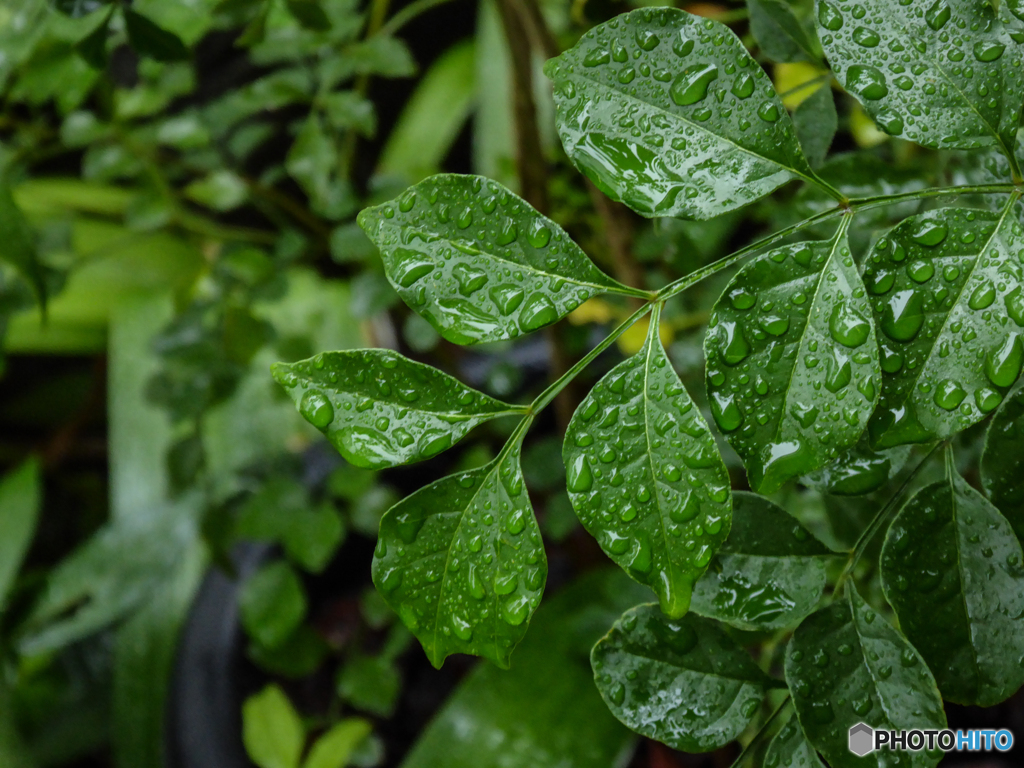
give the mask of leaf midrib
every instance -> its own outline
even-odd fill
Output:
[[[956,560],[957,573],[960,586],[960,596],[967,622],[968,635],[971,648],[971,665],[974,671],[974,679],[975,697],[979,697],[982,678],[978,650],[975,640],[975,623],[967,598],[967,588],[962,557],[963,545],[958,517],[956,478],[947,470],[948,489],[950,496],[951,512],[956,550]]]

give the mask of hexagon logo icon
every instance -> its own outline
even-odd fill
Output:
[[[865,756],[874,751],[874,729],[862,722],[853,726],[849,729],[848,742],[849,751],[854,754],[861,757]]]

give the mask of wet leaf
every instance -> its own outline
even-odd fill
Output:
[[[373,581],[386,600],[421,643],[432,664],[438,668],[450,653],[470,653],[487,658],[508,669],[512,651],[525,634],[530,616],[539,604],[548,569],[540,534],[520,470],[521,431],[513,436],[498,458],[483,467],[443,478],[404,498],[383,516],[373,564]]]
[[[777,62],[811,61],[816,62],[821,59],[821,47],[816,38],[810,14],[801,12],[804,8],[798,9],[786,0],[747,0],[751,30],[760,48],[768,57]]]
[[[278,363],[273,366],[274,377],[289,393],[305,419],[323,432],[348,462],[359,467],[376,469],[423,460],[436,455],[460,440],[474,427],[499,416],[521,413],[522,409],[493,399],[468,387],[433,367],[412,361],[388,350],[372,349],[323,353],[309,360],[291,364]]]
[[[163,62],[181,61],[189,58],[189,52],[182,40],[175,34],[161,27],[148,18],[124,6],[122,11],[129,42],[132,48],[141,55]]]
[[[824,466],[859,439],[878,396],[880,372],[871,311],[844,232],[830,242],[818,241],[785,246],[756,258],[735,276],[714,308],[705,342],[708,390],[716,423],[745,462],[752,490],[771,493],[789,479]]]
[[[801,482],[809,487],[839,496],[858,496],[867,494],[879,489],[902,469],[910,455],[911,447],[905,446],[877,451],[871,448],[867,437],[863,437],[856,445],[841,453],[835,461],[823,468],[802,478]]]
[[[1000,143],[1008,154],[1014,143],[1024,97],[1024,80],[1021,76],[1022,52],[1020,32],[1011,32],[993,3],[982,0],[919,0],[913,3],[888,0],[817,0],[818,31],[824,50],[838,78],[885,132],[934,148],[974,148]]]
[[[1024,542],[1024,483],[1020,482],[1024,474],[1024,395],[1024,387],[1018,386],[1008,395],[994,415],[987,431],[980,467],[983,486],[991,501],[1009,521],[1019,541]]]
[[[698,614],[719,620],[741,629],[766,630],[793,626],[817,607],[826,583],[826,558],[834,554],[791,515],[765,498],[749,493],[733,493],[733,515],[731,532],[705,574],[695,585],[691,610]]]
[[[637,581],[650,587],[658,594],[662,609],[671,616],[681,616],[687,611],[693,586],[729,533],[731,503],[729,475],[706,423],[673,370],[659,338],[657,316],[642,350],[610,371],[584,400],[571,420],[562,449],[570,499],[584,527],[596,538],[608,556]]]
[[[786,723],[774,737],[769,744],[762,763],[765,768],[825,768],[817,753],[807,740],[795,714]]]
[[[667,617],[654,605],[641,605],[626,612],[594,647],[591,660],[597,686],[612,713],[632,730],[685,752],[708,752],[725,745],[737,737],[754,717],[768,689],[775,684],[754,662],[750,656],[713,621],[690,614],[674,620]]]
[[[1024,326],[1024,271],[1018,257],[1024,246],[1020,223],[1011,212],[1020,208],[1020,202],[1000,214],[970,209],[942,209],[907,219],[878,241],[865,263],[864,276],[878,328],[883,376],[881,399],[868,427],[876,448],[941,439],[963,430],[994,410],[1021,372],[1024,350],[1020,329]]]
[[[827,81],[797,107],[793,115],[794,126],[804,152],[812,167],[818,168],[825,160],[838,128],[838,117],[831,87]]]
[[[859,722],[867,722],[877,729],[906,730],[945,729],[946,722],[941,699],[931,673],[918,652],[848,585],[846,596],[807,618],[796,631],[788,647],[785,668],[799,721],[808,740],[834,768],[863,768],[866,764],[883,768],[892,762],[891,752],[881,750],[861,759],[848,750],[848,729]],[[929,768],[940,762],[942,751],[903,752],[900,761],[914,768]]]
[[[462,345],[511,338],[548,326],[593,296],[604,293],[634,293],[602,273],[559,226],[500,185],[478,176],[437,175],[420,182],[394,201],[361,212],[357,221],[381,252],[388,278],[406,304],[427,319],[444,338]]]
[[[813,175],[798,143],[792,122],[768,78],[731,30],[717,22],[674,9],[641,9],[618,17],[589,31],[575,47],[547,63],[544,71],[554,83],[558,131],[568,156],[603,192],[646,216],[677,216],[700,219],[711,218],[765,196],[789,180]]]
[[[1024,669],[1019,662],[1024,655],[1024,571],[1021,546],[1005,517],[957,473],[948,453],[946,479],[923,488],[904,505],[887,533],[880,560],[882,583],[887,599],[896,612],[903,631],[931,668],[944,699],[961,704],[990,707],[1008,698],[1024,684]]]

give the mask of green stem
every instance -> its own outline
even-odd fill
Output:
[[[422,14],[436,7],[452,1],[453,0],[415,0],[396,13],[373,34],[380,36],[393,35],[406,24]]]
[[[729,768],[739,768],[751,753],[764,739],[771,725],[791,701],[791,697],[788,693],[760,728],[751,740],[743,749],[740,754]]]
[[[612,333],[541,393],[533,402],[529,408],[531,414],[537,414],[555,398],[559,392],[625,332],[652,309],[652,304],[645,304],[614,329]]]

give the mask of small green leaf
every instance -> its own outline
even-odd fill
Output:
[[[335,725],[318,739],[311,748],[303,768],[345,768],[357,747],[372,733],[372,723],[361,718],[347,718]]]
[[[331,29],[331,21],[321,6],[318,0],[286,0],[286,5],[289,12],[303,27],[315,31],[323,32]]]
[[[370,656],[356,655],[347,660],[338,677],[337,690],[340,697],[359,710],[385,718],[392,717],[401,689],[401,674],[391,659],[381,656]]]
[[[0,160],[0,242],[3,246],[0,250],[0,261],[5,261],[17,269],[31,286],[39,302],[44,306],[46,302],[46,288],[43,269],[38,257],[34,234],[20,209],[13,199],[10,181],[10,170],[4,167]]]
[[[713,621],[692,615],[673,620],[665,616],[655,605],[640,605],[626,612],[594,647],[591,656],[596,684],[611,712],[631,730],[685,752],[706,752],[718,749],[739,736],[757,712],[768,688],[776,684],[753,662],[750,656]]]
[[[880,372],[871,311],[843,229],[832,241],[806,242],[780,248],[756,258],[735,276],[714,308],[705,342],[708,390],[715,420],[745,464],[753,491],[771,493],[788,480],[826,465],[859,439],[878,396]]]
[[[995,10],[995,4],[984,0],[939,0],[909,3],[886,0],[862,0],[857,4],[828,0],[817,0],[817,16],[822,45],[837,77],[885,132],[931,147],[970,149],[1000,143],[1007,154],[1014,145],[1024,97],[1022,47]]]
[[[376,469],[423,460],[438,454],[460,440],[474,427],[499,416],[521,413],[522,409],[493,399],[464,385],[433,367],[412,361],[388,350],[374,349],[323,353],[309,360],[292,364],[278,363],[273,366],[273,376],[289,392],[304,418],[323,432],[349,463],[359,467]]]
[[[1009,521],[1019,541],[1024,543],[1024,484],[1020,481],[1024,474],[1024,386],[1019,385],[1006,398],[995,413],[987,431],[980,466],[983,487],[993,503]]]
[[[603,550],[633,578],[657,592],[663,612],[678,618],[687,612],[693,586],[729,533],[731,502],[729,474],[708,427],[674,371],[660,341],[657,309],[644,348],[606,374],[580,405],[568,426],[563,448],[570,499],[584,527],[597,539]]]
[[[884,767],[890,765],[890,752],[882,750],[863,758],[855,756],[848,748],[848,729],[859,722],[868,722],[877,730],[946,729],[945,715],[934,678],[918,652],[857,594],[856,590],[848,584],[846,597],[808,617],[794,633],[787,650],[785,669],[799,721],[808,740],[834,768],[862,768],[866,765]],[[943,753],[937,749],[932,751],[907,752],[900,758],[913,768],[929,768],[939,762]]]
[[[881,335],[882,390],[878,408],[869,425],[872,441],[878,448],[947,438],[973,424],[995,409],[1021,372],[1024,355],[1021,333],[1024,322],[1024,272],[1017,257],[1024,247],[1019,221],[1011,214],[1021,206],[1015,202],[1000,214],[970,209],[942,209],[907,219],[878,241],[865,263],[864,278]]]
[[[825,768],[817,753],[807,740],[796,716],[792,716],[774,737],[769,744],[762,763],[764,767],[779,768]]]
[[[79,55],[93,68],[101,70],[106,68],[109,60],[107,49],[107,42],[109,34],[109,27],[113,12],[113,7],[95,28],[78,42],[75,47]]]
[[[777,62],[811,61],[816,63],[822,57],[820,44],[816,38],[810,13],[801,13],[800,18],[790,3],[783,0],[747,0],[751,31],[760,48],[768,57]]]
[[[373,563],[373,582],[423,646],[432,664],[438,668],[450,653],[470,653],[488,658],[507,669],[512,651],[525,634],[530,616],[539,604],[548,569],[541,538],[519,466],[521,427],[496,460],[480,468],[447,476],[406,497],[383,516]]]
[[[733,515],[731,532],[705,574],[695,585],[691,610],[700,615],[719,620],[741,629],[766,630],[793,626],[817,607],[826,583],[826,558],[835,554],[819,541],[792,516],[765,498],[753,494],[733,493]]]
[[[140,55],[164,62],[182,61],[189,58],[189,50],[177,35],[162,28],[148,18],[124,6],[122,10],[129,42],[132,48]]]
[[[817,168],[823,164],[838,129],[838,117],[831,87],[826,81],[798,106],[793,115],[794,126],[805,155],[812,167]]]
[[[240,602],[242,622],[248,633],[258,642],[268,648],[273,649],[285,642],[305,617],[307,609],[307,601],[302,584],[295,572],[286,562],[278,561],[264,566],[246,580],[241,593]]]
[[[361,211],[357,221],[382,253],[388,278],[406,303],[428,320],[444,338],[461,345],[512,338],[550,325],[594,295],[610,292],[636,294],[602,273],[559,226],[499,184],[477,176],[437,175],[420,182],[394,201]]]
[[[1007,520],[979,493],[968,485],[953,467],[951,454],[947,454],[947,478],[922,489],[904,505],[887,533],[880,560],[882,583],[887,599],[896,612],[903,631],[932,669],[944,699],[965,705],[992,706],[1008,698],[1024,684],[1024,669],[1019,662],[1024,655],[1024,553]]]
[[[5,600],[13,584],[33,537],[38,520],[40,501],[40,469],[37,461],[30,460],[14,471],[0,479],[0,615],[2,615]]]
[[[335,171],[337,166],[337,145],[327,131],[319,111],[312,111],[301,127],[285,159],[285,169],[301,186],[316,210],[326,215],[336,213],[341,204],[340,189]]]
[[[588,31],[575,47],[545,65],[545,72],[555,85],[558,133],[570,158],[602,191],[646,216],[672,216],[707,219],[757,200],[794,178],[813,176],[801,150],[790,118],[768,78],[729,27],[676,9],[639,9]]]
[[[305,740],[305,729],[299,716],[285,693],[277,685],[269,685],[259,693],[249,697],[244,703],[242,711],[244,745],[249,756],[259,768],[298,768]]]
[[[902,469],[910,455],[911,447],[905,446],[877,451],[871,448],[865,436],[856,445],[841,453],[835,461],[823,468],[802,478],[801,482],[809,487],[839,496],[858,496],[867,494],[879,489]]]

